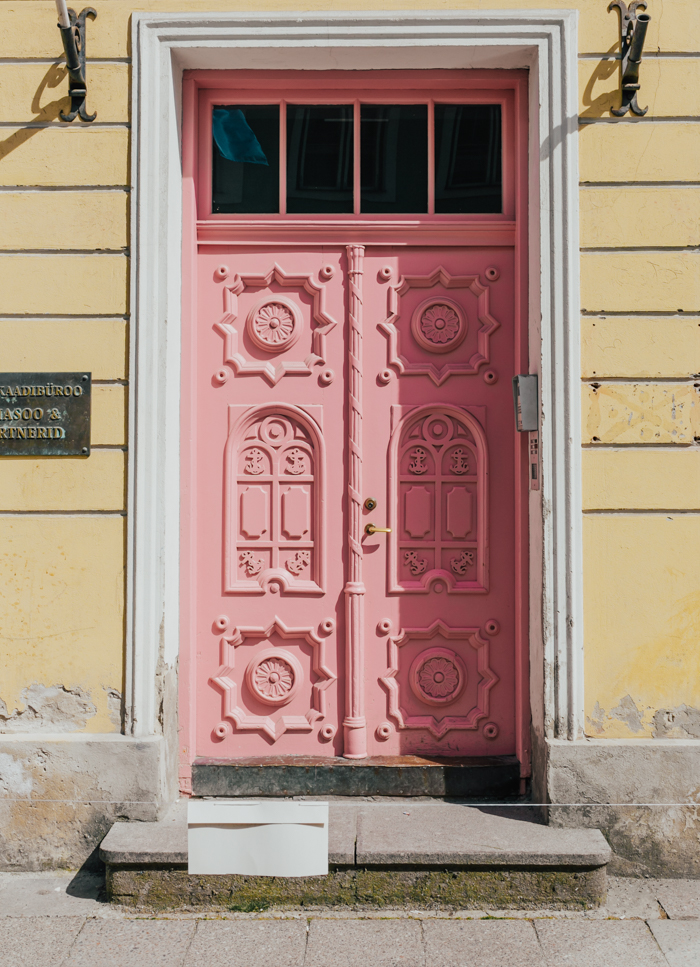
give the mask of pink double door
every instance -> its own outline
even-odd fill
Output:
[[[307,219],[306,240],[291,244],[269,223],[270,242],[226,244],[224,232],[200,247],[193,261],[195,308],[183,393],[191,422],[182,463],[191,482],[182,506],[191,554],[182,593],[188,597],[193,660],[188,672],[194,755],[227,759],[254,756],[481,756],[523,753],[527,710],[523,695],[524,536],[521,506],[527,486],[523,445],[515,430],[511,379],[522,367],[514,222],[493,232],[483,223],[473,235],[431,231],[428,217],[418,228],[392,228],[391,243],[382,243],[375,219],[365,244],[357,224],[343,241],[335,225],[326,239]]]

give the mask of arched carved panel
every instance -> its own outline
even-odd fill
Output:
[[[398,423],[392,434],[389,458],[389,503],[391,522],[388,587],[392,593],[426,593],[447,588],[448,593],[482,593],[488,590],[488,510],[487,505],[488,453],[485,435],[479,421],[471,414],[455,406],[436,405],[411,409]]]
[[[250,408],[230,407],[230,429],[225,458],[224,533],[224,592],[261,594],[267,591],[291,593],[321,593],[324,589],[323,528],[322,518],[324,475],[323,439],[318,424],[301,408],[283,403]]]

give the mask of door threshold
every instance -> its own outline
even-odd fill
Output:
[[[357,760],[335,757],[280,755],[234,759],[196,758],[192,770],[192,795],[209,797],[308,796],[368,797],[428,797],[502,801],[518,797],[520,788],[520,764],[515,756],[468,757],[464,758],[407,756],[380,756]]]

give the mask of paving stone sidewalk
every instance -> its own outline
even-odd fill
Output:
[[[700,880],[636,880],[611,878],[607,906],[596,911],[462,911],[457,913],[389,911],[371,914],[330,910],[305,913],[169,913],[165,916],[137,915],[104,902],[101,879],[83,874],[0,874],[0,967],[199,967],[203,962],[209,967],[700,967]]]

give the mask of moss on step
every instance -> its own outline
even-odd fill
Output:
[[[329,907],[375,910],[385,908],[433,909],[508,908],[591,908],[602,904],[606,897],[606,867],[584,869],[454,870],[446,869],[424,870],[332,869],[327,876],[293,878],[232,875],[189,875],[184,869],[108,869],[107,888],[112,900],[130,907],[155,910],[205,907],[248,912],[260,910]]]

